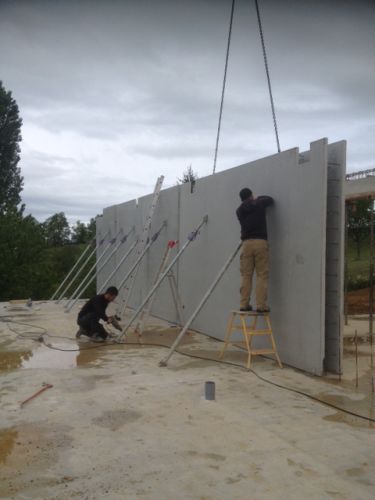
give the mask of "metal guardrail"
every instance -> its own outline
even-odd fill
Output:
[[[375,168],[371,169],[369,169],[361,171],[354,172],[346,175],[346,180],[350,181],[353,180],[357,180],[366,178],[370,176],[375,176]]]

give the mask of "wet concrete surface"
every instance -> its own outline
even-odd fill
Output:
[[[347,352],[348,371],[341,379],[311,377],[287,367],[280,371],[272,360],[257,357],[252,368],[270,384],[245,371],[246,353],[236,348],[228,350],[224,359],[240,367],[216,362],[222,344],[196,334],[187,335],[178,350],[198,358],[174,354],[166,368],[158,368],[158,362],[167,352],[165,348],[147,344],[170,346],[179,330],[156,320],[143,336],[141,345],[137,336],[130,334],[127,345],[98,346],[87,340],[75,341],[75,313],[68,315],[55,305],[47,302],[28,323],[46,328],[45,341],[60,349],[73,349],[69,352],[53,350],[28,338],[19,338],[0,322],[0,498],[85,499],[228,499],[258,498],[283,499],[373,498],[375,489],[374,430],[372,423],[271,384],[276,384],[303,392],[338,407],[373,418],[374,403],[369,384],[368,348],[364,345],[359,377],[359,388],[355,388],[352,354]],[[216,402],[204,401],[204,384],[208,379],[216,382]],[[54,385],[21,408],[20,403],[41,388],[44,382]]]

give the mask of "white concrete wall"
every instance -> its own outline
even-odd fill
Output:
[[[375,197],[375,176],[368,176],[367,178],[352,180],[347,180],[345,183],[345,193],[346,199],[353,199],[367,197]]]
[[[151,249],[138,275],[130,304],[135,308],[150,288],[167,243],[168,239],[179,239],[182,244],[207,213],[209,218],[196,240],[191,244],[175,268],[186,317],[192,312],[239,240],[241,230],[234,211],[240,203],[238,194],[241,188],[249,186],[256,195],[268,194],[274,197],[276,205],[268,210],[268,221],[271,271],[269,301],[272,309],[271,318],[282,362],[315,374],[322,374],[325,355],[326,315],[326,255],[327,231],[327,195],[333,192],[333,182],[342,189],[342,180],[345,173],[345,142],[329,148],[341,159],[329,185],[328,180],[328,146],[326,138],[311,144],[311,150],[300,155],[298,149],[293,149],[197,180],[193,194],[189,183],[162,191],[152,226],[151,234],[157,230],[164,219],[168,219],[168,226]],[[239,258],[237,258],[210,299],[193,324],[195,330],[223,339],[230,310],[239,306]],[[139,233],[151,201],[151,196],[139,199],[137,207],[133,201],[122,205],[121,217],[117,214],[119,224],[123,218],[135,224]],[[153,313],[174,322],[176,318],[169,288],[165,282],[158,293]],[[338,216],[335,229],[339,244],[329,249],[329,257],[340,261],[338,272],[341,273],[341,250],[342,219]],[[330,345],[330,356],[340,359],[340,329],[336,324],[333,337],[337,340]],[[336,285],[337,303],[341,301],[341,292]],[[106,228],[109,224],[106,218],[102,223]]]
[[[343,339],[342,331],[343,325],[343,293],[344,285],[343,281],[344,273],[344,235],[345,213],[345,201],[344,190],[345,182],[346,146],[343,141],[329,145],[328,152],[327,219],[326,237],[327,241],[326,252],[326,285],[325,294],[326,298],[325,323],[325,358],[324,365],[326,370],[336,373],[342,373]]]

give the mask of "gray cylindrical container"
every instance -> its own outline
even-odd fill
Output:
[[[205,384],[205,399],[208,400],[215,400],[215,382],[211,381],[206,381]]]

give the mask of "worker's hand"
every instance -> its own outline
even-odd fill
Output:
[[[107,323],[111,324],[113,322],[114,318],[114,316],[109,316],[111,317],[108,317]]]

